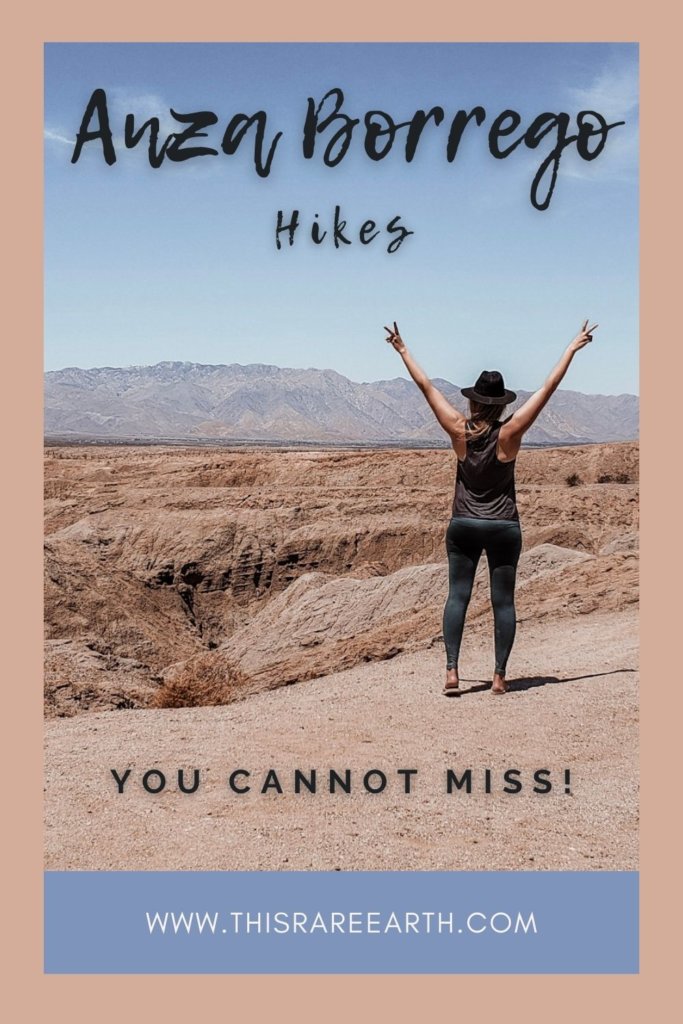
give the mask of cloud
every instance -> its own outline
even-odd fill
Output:
[[[639,142],[637,131],[633,130],[629,133],[616,134],[620,128],[616,128],[608,137],[604,150],[594,161],[589,162],[582,160],[573,149],[563,156],[560,174],[575,179],[636,183],[638,178]]]
[[[601,112],[610,120],[630,120],[637,112],[639,100],[638,74],[637,65],[629,63],[604,68],[587,87],[573,86],[568,90],[571,101],[580,109],[591,109]]]
[[[46,127],[44,128],[44,139],[48,141],[54,142],[72,147],[75,145],[75,139],[67,137],[63,134]]]
[[[614,62],[607,65],[586,85],[568,87],[568,96],[574,110],[593,110],[602,114],[608,122],[625,121],[625,125],[614,128],[608,136],[603,152],[593,161],[583,161],[572,149],[563,156],[561,173],[574,179],[631,182],[637,182],[639,153],[638,113],[639,107],[638,64],[629,58],[628,62]]]

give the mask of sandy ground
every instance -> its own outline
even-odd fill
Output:
[[[510,665],[512,693],[494,698],[484,686],[491,659],[491,638],[466,633],[461,671],[469,691],[459,699],[442,697],[443,648],[435,647],[256,695],[229,706],[186,709],[113,711],[46,721],[46,868],[51,869],[461,869],[624,870],[637,868],[637,684],[638,618],[633,605],[626,610],[520,624]],[[446,769],[472,769],[474,791],[446,794]],[[325,782],[330,768],[352,770],[354,792],[330,794]],[[319,792],[294,794],[293,769],[318,769]],[[146,794],[140,782],[143,772],[154,767],[163,770],[169,783],[161,795]],[[178,768],[201,770],[200,790],[193,794],[178,793],[175,783]],[[239,796],[228,789],[227,776],[237,767],[251,770],[252,792]],[[389,777],[385,791],[373,795],[362,790],[363,773],[380,768]],[[519,768],[524,789],[518,795],[502,792],[504,769]],[[533,793],[533,771],[549,768],[554,789],[548,794]],[[270,768],[277,772],[285,793],[258,791]],[[123,795],[119,795],[109,769],[133,769]],[[412,794],[405,794],[397,768],[417,768]],[[484,769],[492,769],[492,793],[485,793]],[[571,771],[571,794],[565,793],[564,769]]]

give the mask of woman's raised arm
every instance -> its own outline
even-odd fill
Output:
[[[386,339],[400,354],[411,376],[424,395],[438,422],[445,432],[452,438],[454,434],[463,430],[466,417],[453,406],[431,381],[412,356],[400,335],[396,322],[394,322],[393,329],[384,326],[389,335]]]
[[[568,346],[557,364],[540,389],[530,396],[524,404],[518,408],[501,429],[500,436],[501,446],[505,446],[505,441],[520,442],[523,435],[532,425],[555,391],[564,377],[571,362],[576,352],[592,341],[592,332],[597,328],[598,324],[588,327],[588,320],[586,320],[578,334]]]

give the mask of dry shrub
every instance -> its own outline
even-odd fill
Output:
[[[628,473],[624,472],[620,472],[614,475],[606,474],[599,475],[596,482],[601,483],[610,483],[625,484],[630,483],[630,477]]]
[[[571,487],[579,485],[582,483],[581,477],[577,473],[573,473],[566,477],[566,484]]]
[[[202,654],[184,663],[176,673],[168,677],[154,695],[150,706],[160,708],[173,708],[223,705],[232,702],[247,682],[247,678],[238,667],[215,654]]]

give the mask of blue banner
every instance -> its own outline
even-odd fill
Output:
[[[45,872],[45,972],[64,974],[254,974],[394,974],[603,974],[638,973],[638,872],[80,872]]]

